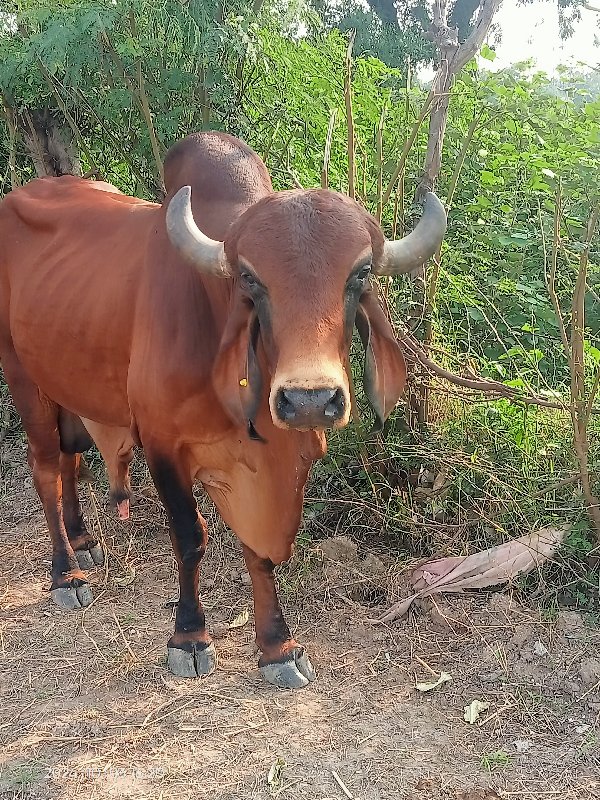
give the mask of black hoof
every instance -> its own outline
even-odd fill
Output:
[[[51,594],[52,599],[56,605],[65,610],[76,610],[90,605],[93,600],[93,595],[92,590],[89,584],[85,583],[76,587],[63,587],[52,589]]]
[[[102,566],[104,563],[104,554],[100,544],[96,544],[86,549],[76,550],[75,553],[80,569],[85,570],[90,570],[97,566]]]
[[[283,662],[279,662],[264,664],[259,667],[262,675],[268,682],[280,688],[289,688],[293,689],[306,687],[310,682],[315,680],[316,675],[309,658],[303,647],[297,647],[291,651],[289,660]]]
[[[188,651],[180,648],[168,646],[167,651],[168,655],[167,660],[169,670],[176,676],[191,678],[208,676],[213,673],[216,667],[216,652],[213,642],[206,646],[201,643],[193,644],[192,649]]]

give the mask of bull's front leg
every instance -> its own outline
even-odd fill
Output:
[[[204,555],[207,543],[207,523],[198,512],[192,492],[191,482],[173,460],[161,456],[157,457],[147,452],[146,456],[153,479],[168,515],[171,540],[177,563],[179,578],[179,599],[177,607],[174,633],[167,644],[168,666],[171,672],[180,677],[193,677],[210,675],[214,670],[216,665],[216,653],[205,624],[205,616],[198,592],[200,563]]]
[[[273,572],[274,564],[269,560],[258,557],[249,547],[243,545],[245,561],[252,581],[255,612],[256,642],[262,653],[259,663],[260,672],[267,681],[281,688],[302,688],[315,679],[315,673],[305,650],[293,638],[283,615],[277,594]]]

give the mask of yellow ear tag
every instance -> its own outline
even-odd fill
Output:
[[[241,387],[246,387],[248,384],[248,380],[245,378],[244,378],[240,380],[239,383]]]

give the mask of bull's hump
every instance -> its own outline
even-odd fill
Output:
[[[224,133],[210,131],[192,134],[176,144],[169,151],[165,160],[165,185],[168,195],[172,195],[184,185],[192,185],[192,198],[203,198],[215,202],[250,205],[273,191],[271,181],[265,165],[257,154],[241,140]]]

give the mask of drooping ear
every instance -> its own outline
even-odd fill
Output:
[[[258,318],[253,307],[242,299],[238,298],[230,315],[225,328],[212,372],[213,386],[222,405],[230,418],[237,424],[246,428],[251,438],[262,440],[254,427],[254,421],[262,395],[262,377],[256,355],[256,349],[259,332]]]
[[[389,323],[380,305],[374,292],[370,291],[361,296],[356,317],[356,325],[365,349],[364,384],[365,393],[376,415],[376,424],[374,430],[380,430],[402,393],[406,383],[406,364]]]

